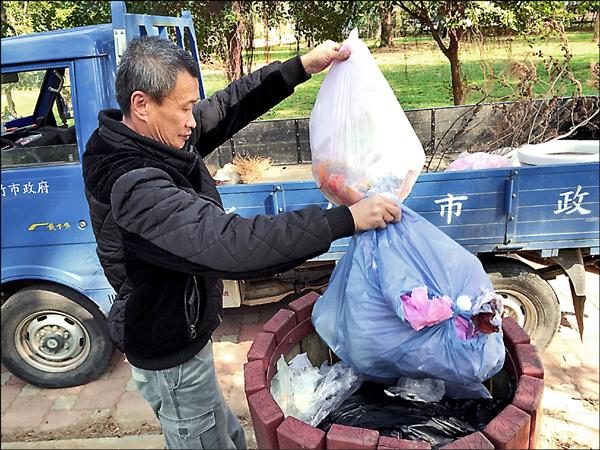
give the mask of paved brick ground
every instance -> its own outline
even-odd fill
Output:
[[[599,370],[600,362],[599,347],[599,279],[597,275],[587,274],[588,297],[586,302],[584,323],[585,329],[583,342],[580,340],[570,295],[568,282],[563,276],[551,282],[561,301],[562,323],[558,333],[542,357],[545,374],[545,388],[542,402],[544,415],[543,417],[539,448],[600,448],[599,421],[600,417],[599,400]]]
[[[106,373],[98,379],[84,386],[62,389],[41,389],[25,383],[1,366],[1,429],[2,441],[48,440],[83,437],[115,436],[144,433],[160,433],[160,426],[149,406],[137,391],[131,375],[130,367],[123,354],[116,352]],[[243,388],[243,367],[249,347],[264,323],[282,307],[281,303],[251,307],[247,306],[225,310],[223,322],[213,335],[215,360],[219,381],[225,397],[233,411],[241,420],[246,430],[249,446],[254,447],[255,443],[247,404]]]
[[[109,369],[101,378],[83,386],[57,390],[41,389],[27,384],[1,368],[1,429],[2,441],[52,440],[87,437],[116,436],[131,434],[160,433],[160,428],[149,407],[135,389],[129,366],[122,354],[115,354]],[[544,413],[539,448],[600,448],[598,420],[599,326],[598,275],[588,275],[589,293],[595,293],[589,297],[586,307],[584,343],[579,340],[567,282],[563,277],[551,282],[559,294],[564,317],[559,333],[543,356],[546,382],[543,401]],[[244,395],[242,366],[251,343],[261,326],[281,308],[281,303],[226,310],[223,324],[214,333],[214,351],[219,380],[225,396],[234,412],[240,417],[246,429],[250,448],[256,448],[247,403]]]

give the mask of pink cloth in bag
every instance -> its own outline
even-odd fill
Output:
[[[402,303],[403,307],[404,317],[414,330],[418,331],[425,327],[437,324],[452,317],[452,309],[453,303],[449,296],[436,297],[428,299],[426,286],[413,289],[411,295],[405,294],[401,296]]]

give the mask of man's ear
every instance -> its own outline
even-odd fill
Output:
[[[149,98],[147,94],[141,91],[134,91],[131,96],[131,114],[140,120],[146,122],[148,115],[148,106]]]

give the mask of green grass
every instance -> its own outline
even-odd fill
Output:
[[[12,91],[12,97],[15,104],[15,109],[19,118],[32,115],[38,99],[39,91],[37,90],[18,90]],[[2,93],[1,100],[3,111],[7,102],[4,93]],[[53,109],[55,118],[59,121],[58,111],[55,103]],[[67,120],[67,125],[71,126],[75,123],[73,118]]]
[[[397,46],[393,51],[377,49],[374,41],[367,42],[381,70],[404,109],[424,108],[438,106],[449,106],[453,104],[450,83],[450,69],[448,61],[430,37],[422,36],[396,40]],[[551,55],[561,61],[562,57],[559,39],[532,38],[532,48],[523,40],[513,42],[510,48],[503,39],[488,40],[483,48],[475,43],[462,43],[460,56],[464,75],[471,86],[486,90],[489,96],[487,101],[516,100],[513,90],[501,86],[492,80],[484,77],[484,67],[488,74],[491,68],[495,74],[504,74],[514,87],[518,81],[509,71],[514,62],[531,62],[536,65],[539,81],[533,86],[536,97],[542,97],[548,90],[543,81],[548,79],[542,60],[533,54],[541,49],[544,59]],[[580,81],[585,95],[598,95],[598,91],[586,82],[591,78],[591,61],[598,61],[598,49],[590,33],[569,33],[568,37],[572,56],[571,67],[576,79]],[[324,74],[318,74],[296,88],[295,93],[264,115],[260,119],[308,117],[316,99]],[[211,70],[203,76],[206,92],[210,94],[228,85],[224,72]],[[272,47],[271,60],[284,60],[296,54],[294,45]],[[557,84],[556,94],[569,95],[575,90],[569,83]],[[467,103],[476,103],[482,99],[483,94],[472,88],[467,97]],[[255,51],[254,62],[264,62],[264,58],[260,51]]]

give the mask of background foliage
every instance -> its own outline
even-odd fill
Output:
[[[128,12],[178,16],[183,8],[191,11],[196,29],[198,49],[203,63],[204,80],[209,92],[219,88],[264,64],[277,59],[281,60],[306,51],[325,39],[341,41],[353,27],[358,27],[362,38],[367,41],[390,84],[403,104],[421,107],[478,101],[483,98],[517,99],[524,94],[523,85],[531,96],[587,93],[597,93],[599,1],[459,1],[453,0],[417,1],[296,1],[155,1],[126,1]],[[2,1],[1,37],[110,22],[110,3],[106,1]],[[320,83],[322,75],[299,87],[305,98],[294,102],[310,104]],[[305,112],[305,106],[287,108],[283,105],[275,116]],[[543,47],[549,43],[556,43],[552,48]]]

